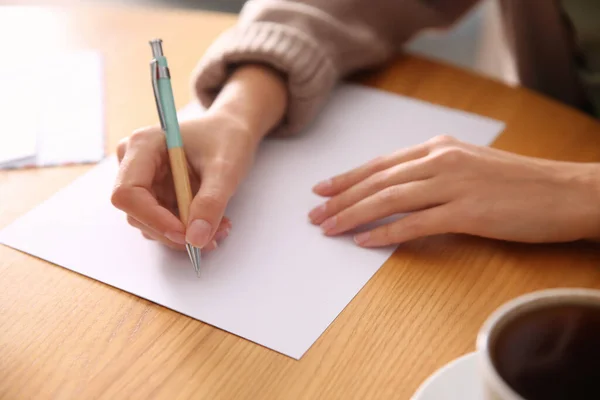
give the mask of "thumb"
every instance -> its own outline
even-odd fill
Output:
[[[231,181],[226,175],[219,171],[212,171],[208,168],[202,180],[199,191],[192,201],[190,208],[190,217],[186,233],[186,241],[196,247],[202,248],[211,243],[222,219],[228,202],[233,192],[234,186]]]

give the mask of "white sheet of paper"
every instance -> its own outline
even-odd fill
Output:
[[[327,238],[307,220],[307,212],[322,201],[310,191],[316,182],[356,166],[377,156],[420,143],[441,133],[450,134],[465,141],[480,145],[488,145],[504,127],[501,122],[354,85],[339,86],[321,115],[307,131],[295,137],[266,140],[261,147],[253,169],[230,204],[227,213],[233,223],[231,234],[217,251],[203,256],[201,277],[197,278],[186,254],[171,251],[154,242],[146,240],[125,222],[125,215],[112,207],[109,200],[117,169],[116,159],[110,158],[42,204],[0,232],[0,242],[157,303],[297,359],[301,357],[393,252],[394,248],[364,249],[355,246],[350,237]],[[182,112],[187,116],[200,111],[197,106]]]
[[[34,157],[36,152],[36,137],[38,128],[39,80],[31,71],[16,67],[11,64],[0,69],[0,107],[2,118],[2,128],[0,132],[0,166],[25,159]]]
[[[0,168],[18,168],[24,166],[48,166],[75,163],[87,163],[100,161],[105,156],[104,139],[104,107],[102,69],[102,61],[99,53],[90,51],[60,55],[50,60],[41,60],[37,63],[29,62],[24,65],[11,65],[0,67],[0,84],[3,89],[0,95],[0,105],[8,122],[3,121],[5,128],[0,131]]]

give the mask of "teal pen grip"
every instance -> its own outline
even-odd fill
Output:
[[[166,140],[168,148],[183,147],[177,115],[171,83],[169,78],[158,78],[158,89],[161,95],[160,99],[164,117]],[[157,59],[159,66],[167,67],[166,57],[159,57]]]

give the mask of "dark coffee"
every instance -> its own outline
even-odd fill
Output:
[[[507,323],[497,335],[491,344],[492,359],[496,369],[508,385],[527,400],[560,400],[600,399],[600,306],[570,305],[557,305],[539,309],[519,316]]]

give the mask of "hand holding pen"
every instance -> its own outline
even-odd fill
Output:
[[[180,122],[180,133],[187,162],[190,185],[193,196],[189,209],[189,221],[182,222],[177,202],[165,135],[161,126],[146,127],[138,130],[118,144],[117,153],[120,165],[111,200],[115,206],[126,213],[129,224],[140,230],[144,237],[178,250],[185,251],[187,242],[200,249],[203,253],[213,250],[230,232],[232,224],[224,215],[228,203],[240,183],[250,169],[258,144],[263,136],[275,125],[283,113],[286,99],[285,87],[280,76],[255,65],[237,68],[208,111],[197,118]]]

